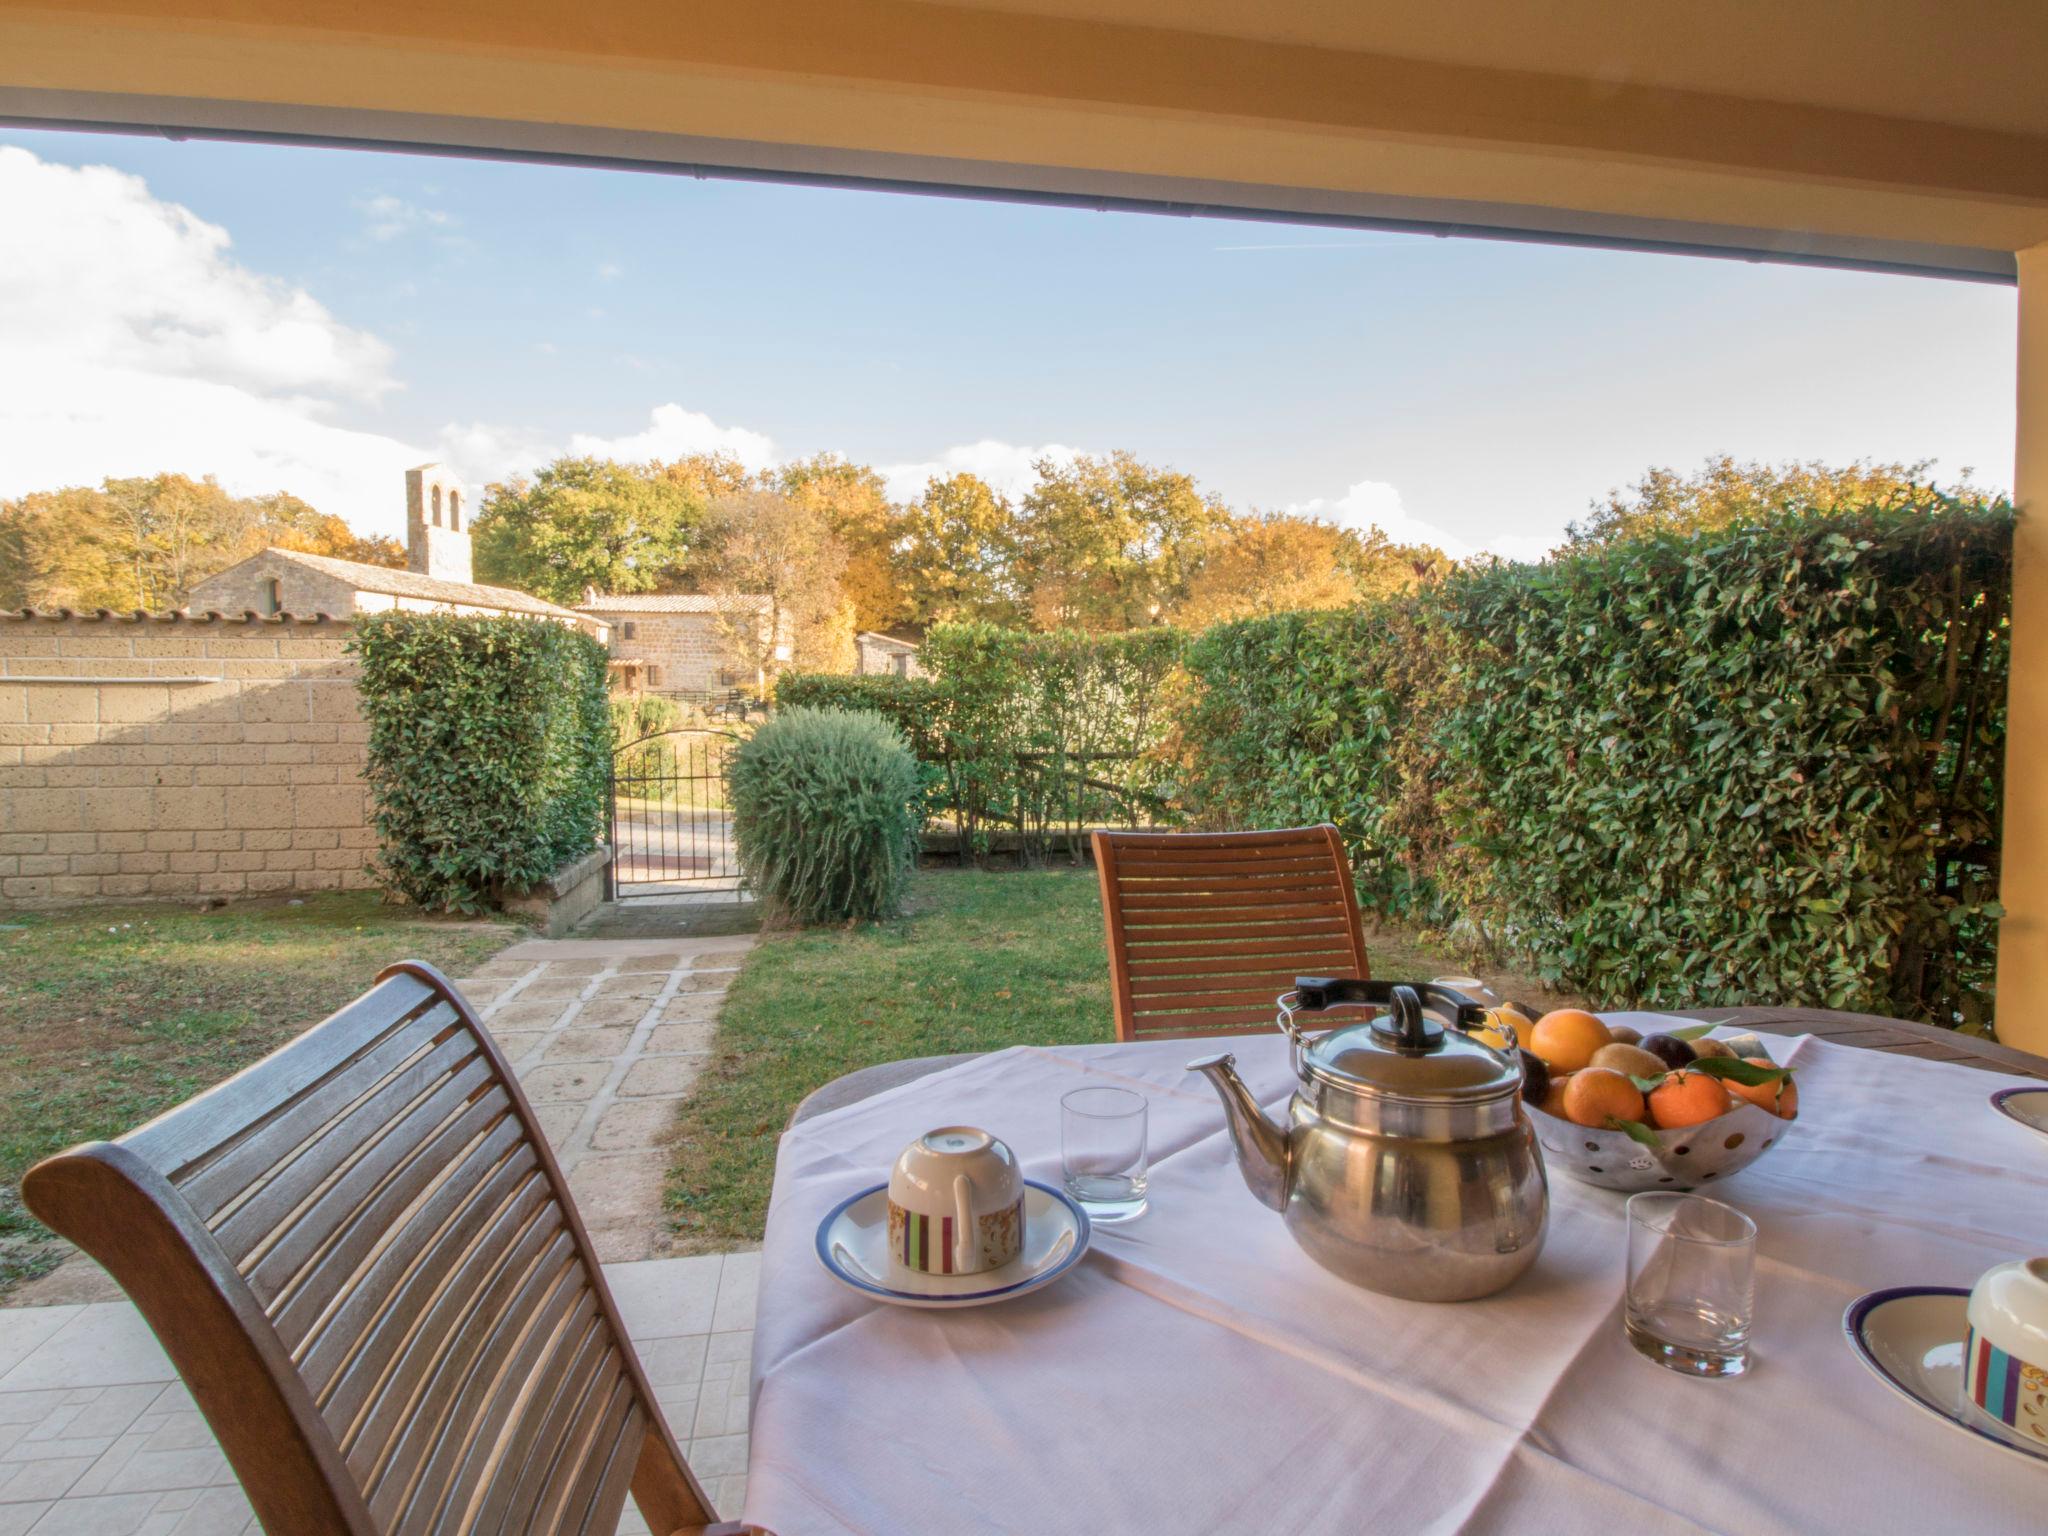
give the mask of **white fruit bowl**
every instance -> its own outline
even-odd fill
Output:
[[[1528,1112],[1549,1169],[1563,1171],[1581,1182],[1626,1193],[1659,1190],[1683,1191],[1723,1182],[1756,1161],[1796,1123],[1754,1104],[1742,1103],[1726,1114],[1690,1127],[1654,1132],[1661,1146],[1654,1149],[1617,1130],[1583,1127],[1529,1105]]]

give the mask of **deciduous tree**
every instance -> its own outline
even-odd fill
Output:
[[[751,490],[719,498],[709,509],[703,550],[694,575],[701,591],[728,596],[758,594],[768,598],[767,624],[761,625],[749,611],[737,609],[721,615],[721,629],[742,665],[771,678],[785,667],[822,671],[850,671],[853,658],[854,611],[839,585],[848,558],[825,510],[770,491]]]
[[[903,511],[889,500],[885,484],[875,469],[847,461],[836,454],[824,453],[782,466],[761,476],[760,485],[824,514],[847,556],[840,587],[854,608],[857,628],[876,631],[900,622],[909,616],[909,605],[898,583],[895,547],[903,530]]]
[[[906,508],[902,536],[896,550],[897,580],[910,622],[920,625],[959,621],[984,621],[1016,626],[1023,621],[1023,602],[1017,579],[1018,537],[1016,508],[977,476],[964,472],[931,479],[920,497]]]
[[[1696,533],[1750,521],[1762,513],[1784,507],[1825,509],[1839,506],[1858,509],[1900,503],[1912,489],[1930,484],[1932,462],[1880,463],[1860,459],[1840,468],[1813,461],[1778,464],[1743,463],[1726,454],[1708,458],[1702,469],[1688,476],[1666,467],[1653,468],[1625,492],[1616,490],[1592,504],[1587,519],[1568,528],[1569,546],[1600,545],[1659,531]],[[1970,490],[1966,471],[1961,490]]]
[[[1095,631],[1136,629],[1157,621],[1185,598],[1187,586],[1212,535],[1229,517],[1220,500],[1203,494],[1187,473],[1145,465],[1121,450],[1106,458],[1078,457],[1069,464],[1046,459],[1036,464],[1037,481],[1023,500],[1019,523],[1020,569],[1033,621],[1043,629],[1069,627]]]
[[[673,586],[685,566],[704,515],[704,503],[684,482],[669,478],[653,466],[633,466],[587,457],[562,457],[540,470],[533,480],[491,486],[473,526],[476,571],[480,580],[511,586],[558,603],[574,604],[588,587],[603,592],[644,592]]]

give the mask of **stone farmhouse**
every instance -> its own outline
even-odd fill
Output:
[[[575,625],[603,641],[607,626],[601,621],[516,590],[473,581],[471,534],[465,519],[465,497],[461,482],[440,464],[428,464],[406,471],[408,566],[402,570],[276,548],[267,549],[194,585],[187,606],[188,613],[326,615],[337,618],[397,609],[475,614],[519,614]]]
[[[924,672],[919,660],[919,646],[912,641],[876,632],[861,632],[856,637],[856,673],[860,675],[892,675],[906,678],[923,676]]]
[[[787,661],[791,653],[786,618],[780,635],[770,636],[775,610],[772,598],[762,594],[600,594],[591,588],[576,609],[586,620],[608,626],[613,688],[617,691],[702,696],[737,688],[761,688],[765,683],[763,660]]]

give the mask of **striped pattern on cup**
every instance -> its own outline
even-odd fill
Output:
[[[949,1215],[936,1218],[903,1210],[892,1203],[890,1209],[891,1243],[896,1257],[909,1269],[920,1272],[946,1274],[955,1273],[955,1217]]]
[[[1967,1389],[1972,1402],[1992,1417],[2009,1426],[2017,1427],[2024,1362],[1997,1348],[1970,1328],[1966,1337]]]

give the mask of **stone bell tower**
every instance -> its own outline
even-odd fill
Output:
[[[417,574],[466,583],[473,581],[471,538],[469,527],[471,509],[461,481],[443,465],[432,463],[406,470],[408,568]]]

